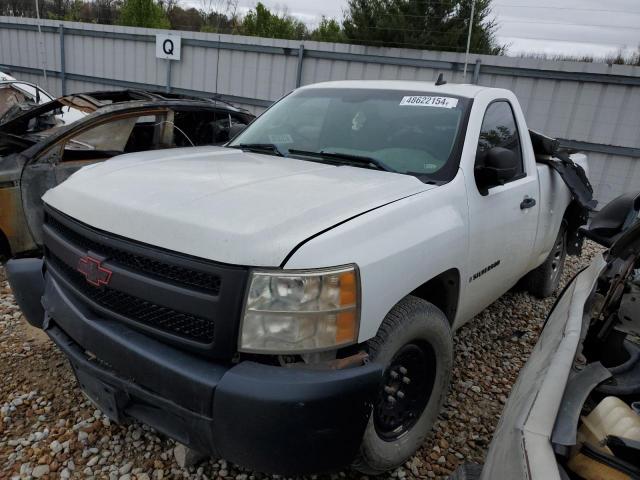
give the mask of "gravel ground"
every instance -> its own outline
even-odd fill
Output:
[[[83,396],[65,359],[42,332],[32,328],[22,319],[1,269],[0,274],[0,467],[0,478],[93,478],[122,480],[175,478],[257,480],[268,476],[246,470],[224,461],[212,459],[197,466],[183,469],[176,464],[173,453],[175,442],[138,423],[122,426],[113,424]],[[450,393],[433,435],[406,465],[389,474],[389,478],[444,478],[462,462],[482,462],[495,427],[513,384],[537,340],[544,318],[554,302],[553,298],[541,301],[521,292],[508,293],[459,331],[455,343],[455,366]],[[563,286],[600,248],[588,242],[581,258],[569,258],[565,267]],[[356,472],[348,470],[331,476],[332,480],[343,478],[366,479]]]

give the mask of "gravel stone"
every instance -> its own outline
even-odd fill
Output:
[[[35,478],[39,478],[49,473],[50,469],[49,465],[38,465],[32,470],[31,475]]]
[[[63,448],[59,441],[55,440],[52,443],[51,441],[50,448],[51,450],[54,454],[60,452]]]
[[[204,459],[206,457],[204,455],[196,451],[181,444],[177,444],[173,451],[173,453],[176,463],[182,468],[194,466]]]
[[[128,462],[119,468],[119,470],[118,470],[121,475],[127,474],[131,471],[133,466],[133,462]]]
[[[252,472],[220,459],[200,458],[191,463],[180,461],[181,445],[146,426],[136,423],[126,426],[110,422],[80,391],[68,362],[43,332],[28,325],[22,317],[5,277],[4,269],[0,267],[0,427],[0,478],[37,478],[133,480],[189,479],[196,480],[228,478],[238,480],[290,479]],[[514,288],[455,333],[455,362],[450,390],[432,434],[412,458],[385,477],[406,480],[445,478],[463,462],[482,463],[492,436],[513,384],[535,345],[547,314],[556,299],[539,300]],[[561,287],[596,254],[603,249],[587,241],[581,258],[568,257]],[[309,480],[371,480],[357,472],[347,469],[331,476],[309,477]]]

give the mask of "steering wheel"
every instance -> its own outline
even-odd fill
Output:
[[[415,138],[418,135],[424,137],[426,133],[414,126],[407,126],[391,134],[386,138],[386,142],[394,146],[404,146],[412,143],[408,141]],[[438,152],[436,152],[427,144],[420,144],[419,148],[415,147],[409,147],[422,150],[430,156],[435,159],[439,158]]]

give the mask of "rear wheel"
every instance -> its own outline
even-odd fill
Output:
[[[431,430],[446,396],[453,363],[453,346],[451,330],[447,318],[437,307],[416,297],[408,296],[398,303],[386,317],[376,337],[368,342],[371,361],[384,365],[383,377],[363,439],[358,457],[354,463],[354,468],[366,474],[379,474],[403,464],[421,445]]]
[[[566,254],[567,234],[566,223],[563,221],[552,249],[544,263],[526,275],[524,280],[527,289],[530,293],[539,298],[546,298],[550,296],[557,290],[562,276]]]

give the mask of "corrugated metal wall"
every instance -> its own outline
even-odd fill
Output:
[[[327,80],[356,79],[393,79],[433,81],[441,71],[450,82],[469,82],[512,89],[518,97],[531,128],[570,141],[589,152],[592,177],[598,199],[605,202],[624,191],[640,187],[640,110],[640,67],[471,55],[466,81],[462,73],[463,54],[402,49],[392,49],[312,42],[293,41],[189,32],[172,32],[182,36],[182,60],[171,65],[170,86],[175,92],[216,93],[258,113],[271,103],[297,86]],[[38,83],[55,94],[62,94],[64,77],[65,92],[84,91],[146,85],[162,89],[167,87],[167,61],[155,58],[155,34],[160,30],[51,21],[42,21],[42,46],[34,19],[0,17],[0,67],[26,80]],[[61,52],[61,39],[64,39],[64,76]],[[41,68],[46,68],[49,73],[45,84]]]

